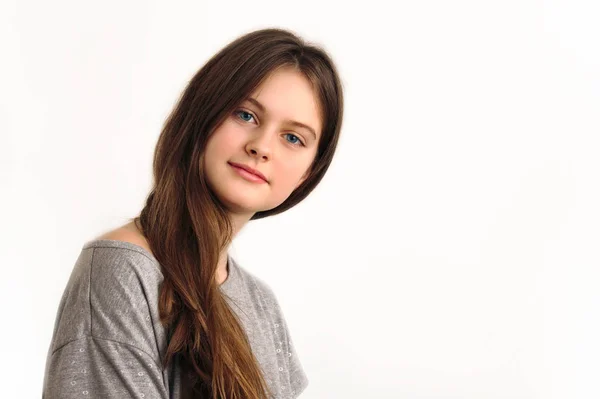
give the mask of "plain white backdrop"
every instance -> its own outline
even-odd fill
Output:
[[[211,55],[244,32],[265,27],[284,27],[328,49],[337,64],[344,84],[346,104],[342,137],[333,164],[319,187],[302,203],[282,215],[249,223],[236,239],[231,252],[241,265],[267,282],[279,298],[298,353],[310,382],[301,398],[540,398],[600,398],[600,321],[600,206],[600,3],[568,0],[342,2],[338,1],[154,1],[55,2],[7,0],[0,5],[0,243],[2,327],[2,397],[39,399],[48,347],[60,298],[83,243],[138,214],[151,184],[151,156],[162,125],[186,83]]]

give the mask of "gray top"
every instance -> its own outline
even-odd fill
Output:
[[[75,264],[59,305],[52,338],[47,357],[43,386],[43,399],[98,398],[182,398],[186,396],[182,389],[181,371],[176,362],[161,371],[161,360],[167,348],[167,331],[159,321],[158,306],[159,287],[163,279],[159,262],[145,249],[129,242],[110,240],[93,240],[85,243]],[[307,387],[308,381],[296,353],[281,309],[272,289],[264,282],[241,267],[228,255],[228,277],[219,287],[240,320],[267,382],[276,399],[295,398]]]

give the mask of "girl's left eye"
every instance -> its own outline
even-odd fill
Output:
[[[300,139],[295,135],[290,133],[288,133],[285,135],[291,137],[295,138],[295,141],[287,141],[294,145],[303,146],[305,146],[304,145]]]

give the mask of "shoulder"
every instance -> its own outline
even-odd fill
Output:
[[[278,298],[273,287],[262,278],[242,267],[234,259],[234,263],[239,274],[239,280],[242,287],[239,287],[239,292],[244,296],[246,301],[250,301],[260,305],[259,307],[271,313],[281,314],[282,313]]]
[[[128,242],[105,239],[94,239],[85,243],[76,261],[62,296],[57,315],[52,346],[55,350],[68,342],[88,335],[98,338],[113,340],[138,347],[148,346],[148,341],[152,340],[152,321],[158,320],[156,305],[158,300],[160,283],[163,279],[159,264],[141,247]]]
[[[236,260],[232,260],[235,266],[240,275],[241,279],[246,285],[251,286],[254,290],[259,292],[264,295],[271,297],[275,296],[274,292],[272,288],[265,280],[241,266]]]
[[[97,310],[92,316],[95,321],[103,316],[107,316],[106,325],[96,323],[92,332],[96,334],[100,333],[100,327],[111,328],[111,319],[130,318],[131,322],[144,324],[150,310],[155,307],[158,302],[160,286],[164,278],[159,264],[156,259],[143,248],[130,242],[105,239],[97,239],[87,242],[84,246],[84,251],[93,251],[88,255],[90,260],[89,271],[89,301],[93,312]]]
[[[135,226],[132,222],[109,231],[108,231],[97,237],[96,240],[106,240],[126,242],[140,247],[149,253],[152,254],[150,247],[147,240]]]
[[[95,239],[85,243],[82,252],[88,252],[90,281],[91,288],[106,289],[110,287],[119,287],[123,289],[136,290],[147,283],[162,279],[162,274],[157,260],[141,246],[130,242],[107,239]]]
[[[160,293],[160,286],[164,278],[157,261],[141,247],[129,242],[105,239],[99,239],[86,243],[85,248],[93,251],[91,258],[89,296],[91,327],[90,333],[95,337],[112,340],[141,348],[148,352],[156,350],[155,340],[159,334],[155,330],[155,323],[159,320],[158,309],[158,300]]]
[[[84,249],[92,249],[94,254],[93,259],[94,263],[109,263],[113,268],[120,266],[130,269],[136,269],[139,264],[144,267],[157,268],[159,263],[154,256],[146,239],[137,229],[133,223],[130,223],[107,232],[88,242],[84,245]]]

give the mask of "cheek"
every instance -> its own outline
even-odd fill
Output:
[[[290,190],[293,190],[297,184],[304,175],[310,165],[310,162],[303,160],[302,162],[298,162],[293,164],[282,165],[280,169],[280,179],[285,182],[286,187]]]
[[[208,140],[206,148],[206,158],[212,159],[230,154],[231,152],[239,143],[237,142],[241,136],[233,129],[225,125],[215,132]]]

